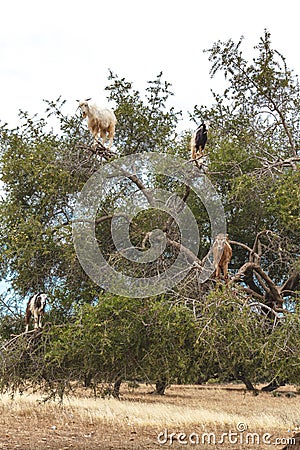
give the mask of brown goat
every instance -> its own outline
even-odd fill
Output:
[[[232,257],[232,249],[228,239],[228,235],[227,235],[221,233],[216,236],[213,246],[213,255],[215,271],[215,277],[220,280],[221,276],[222,271],[226,284],[228,284],[228,266],[230,261]]]

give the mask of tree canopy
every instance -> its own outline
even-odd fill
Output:
[[[13,130],[3,123],[0,129],[2,192],[0,238],[1,278],[9,283],[11,293],[2,299],[0,330],[3,342],[11,333],[21,333],[23,326],[20,319],[24,298],[38,291],[46,291],[49,295],[48,324],[39,340],[29,338],[34,354],[29,357],[26,336],[13,340],[12,347],[8,347],[6,362],[2,367],[2,386],[17,385],[25,378],[53,386],[52,374],[56,371],[62,381],[93,379],[95,384],[105,382],[113,383],[120,379],[142,379],[153,382],[192,382],[218,375],[221,379],[298,381],[299,351],[300,213],[300,96],[298,80],[282,55],[272,48],[270,32],[266,31],[255,48],[255,58],[249,62],[242,51],[243,38],[238,42],[217,42],[206,52],[211,63],[211,77],[223,73],[226,85],[224,92],[214,94],[213,105],[196,105],[190,115],[194,123],[209,122],[209,136],[203,165],[193,173],[194,163],[189,160],[189,143],[192,130],[178,131],[182,114],[171,106],[171,84],[160,74],[152,81],[148,81],[144,92],[135,91],[132,83],[110,71],[106,90],[118,120],[113,148],[109,150],[100,144],[95,149],[85,123],[77,112],[70,116],[64,112],[65,100],[46,101],[45,116],[20,113],[20,125]],[[135,277],[159,276],[176,262],[180,250],[193,263],[181,281],[160,295],[143,299],[117,297],[93,282],[80,265],[74,247],[72,231],[76,203],[85,184],[98,171],[121,158],[138,155],[133,173],[125,172],[121,182],[110,184],[99,204],[95,225],[95,238],[106,261],[116,270]],[[149,152],[181,158],[199,183],[210,181],[222,202],[233,255],[230,266],[230,281],[226,288],[211,275],[205,282],[199,281],[213,238],[207,210],[193,189],[174,177],[156,172],[151,166],[143,167],[140,161]],[[146,205],[128,224],[131,244],[141,253],[150,249],[155,239],[165,239],[164,251],[154,260],[140,265],[117,248],[111,233],[114,215],[126,199],[133,197],[140,193]],[[170,193],[169,203],[176,199],[175,209],[182,210],[181,201],[190,209],[199,234],[199,249],[196,255],[182,245],[182,234],[175,219],[165,210],[157,207],[152,195],[156,189]],[[19,364],[13,357],[18,342]],[[152,234],[155,229],[162,230],[160,235]],[[33,366],[41,368],[33,376]]]

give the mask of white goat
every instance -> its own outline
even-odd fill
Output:
[[[79,102],[79,106],[78,106],[81,110],[83,118],[87,118],[88,127],[94,139],[94,148],[97,144],[97,138],[100,133],[101,140],[104,146],[107,138],[107,132],[109,139],[109,148],[112,146],[117,120],[113,111],[107,108],[103,109],[98,108],[96,105],[89,105],[88,101],[92,99],[87,99],[83,101],[76,100]]]

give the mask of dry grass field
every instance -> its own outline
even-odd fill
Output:
[[[66,398],[62,405],[52,402],[40,403],[41,396],[35,394],[16,396],[14,400],[5,395],[0,398],[0,449],[39,450],[63,450],[154,449],[165,448],[261,450],[275,448],[281,449],[300,424],[299,396],[290,396],[290,392],[296,393],[296,389],[290,385],[279,390],[280,396],[275,396],[271,393],[261,393],[257,396],[247,392],[240,385],[204,386],[172,386],[163,397],[150,395],[151,387],[142,385],[131,391],[125,383],[121,388],[121,400],[112,399],[95,399],[87,397],[81,392],[70,398]]]

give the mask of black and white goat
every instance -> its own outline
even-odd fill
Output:
[[[33,295],[29,300],[27,304],[25,318],[25,326],[26,324],[25,332],[28,332],[31,317],[33,316],[34,320],[34,329],[42,328],[42,316],[44,315],[45,309],[46,304],[47,294],[43,293],[40,293]]]
[[[204,153],[204,148],[207,141],[207,127],[203,122],[197,129],[193,135],[192,134],[191,143],[191,159],[194,160],[203,157]]]

